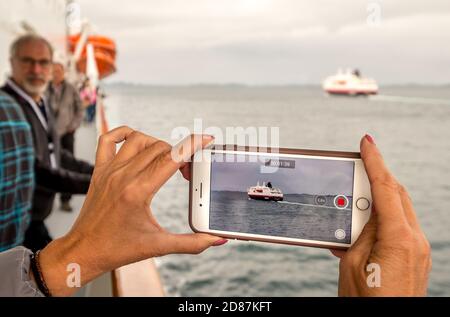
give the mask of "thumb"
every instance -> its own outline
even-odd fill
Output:
[[[167,254],[179,253],[177,254],[198,254],[202,252],[208,248],[212,246],[219,246],[224,244],[228,242],[228,240],[215,236],[207,234],[199,233],[195,233],[191,234],[168,234],[165,242]]]

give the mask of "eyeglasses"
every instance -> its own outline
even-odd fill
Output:
[[[21,63],[27,67],[31,67],[37,64],[38,65],[43,68],[48,68],[52,65],[52,61],[48,59],[46,59],[36,60],[30,57],[18,57],[18,59]]]

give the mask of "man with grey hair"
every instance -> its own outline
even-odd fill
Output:
[[[61,147],[74,155],[75,132],[79,127],[83,119],[84,109],[77,88],[65,79],[65,70],[61,60],[53,62],[53,79],[50,83],[47,90],[46,95],[54,113],[56,120],[56,130],[60,139]],[[72,207],[70,205],[71,194],[61,193],[60,198],[60,210],[68,212],[72,211]],[[70,169],[70,166],[66,166],[62,166]]]
[[[53,52],[53,46],[44,38],[34,34],[28,34],[18,38],[11,44],[10,51],[10,60],[13,71],[12,77],[19,86],[23,87],[30,97],[39,103],[51,77],[51,67]],[[36,52],[36,55],[41,58],[34,60],[30,54],[27,54],[29,46],[33,43],[40,43]]]
[[[2,90],[13,98],[21,107],[26,119],[31,127],[35,157],[34,169],[36,180],[31,213],[32,218],[30,225],[25,234],[24,245],[34,251],[41,249],[47,245],[52,239],[47,230],[44,221],[51,212],[56,192],[79,194],[85,194],[89,186],[93,168],[89,163],[77,160],[68,152],[60,149],[60,142],[56,131],[54,118],[51,107],[44,96],[48,84],[52,77],[53,62],[52,64],[53,49],[50,43],[44,38],[35,34],[28,34],[18,38],[12,43],[10,51],[10,58],[12,73]]]

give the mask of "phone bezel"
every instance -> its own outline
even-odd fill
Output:
[[[369,200],[371,206],[372,201],[369,181],[362,161],[359,153],[353,152],[324,151],[295,149],[288,149],[282,148],[278,149],[255,147],[241,147],[234,145],[215,145],[214,147],[198,152],[193,158],[191,166],[191,174],[189,208],[189,224],[194,232],[211,234],[230,239],[265,242],[338,249],[347,249],[355,242],[370,217],[371,208],[365,211],[359,210],[356,205],[357,200],[363,197]],[[301,158],[333,160],[342,160],[354,162],[354,175],[352,209],[351,244],[293,238],[235,232],[213,230],[209,229],[211,154],[212,152],[234,154],[245,154]],[[200,199],[200,186],[202,190]]]

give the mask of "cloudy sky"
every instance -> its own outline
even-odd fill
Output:
[[[351,196],[353,188],[353,171],[354,163],[347,161],[315,160],[313,159],[288,159],[295,160],[295,169],[287,168],[278,168],[275,173],[261,173],[262,160],[255,162],[249,162],[241,154],[239,160],[235,158],[234,163],[226,162],[213,162],[211,190],[216,191],[246,191],[249,187],[254,186],[258,183],[270,181],[274,187],[281,189],[284,194],[338,195],[344,195]]]
[[[116,38],[119,50],[118,66],[120,71],[110,80],[154,84],[233,83],[260,84],[319,84],[324,77],[342,67],[359,67],[366,76],[375,77],[381,84],[400,83],[426,83],[431,84],[450,83],[450,0],[398,0],[394,1],[348,0],[340,1],[330,0],[129,0],[120,2],[107,0],[79,0],[83,15],[93,22],[98,32]]]

